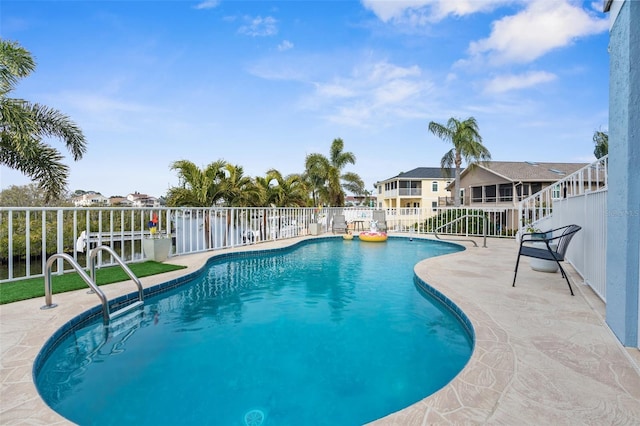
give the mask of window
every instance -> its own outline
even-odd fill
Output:
[[[432,201],[432,211],[436,211],[438,206],[438,202],[436,201]]]
[[[559,184],[557,184],[553,186],[552,191],[552,199],[557,199],[561,198],[561,188]]]
[[[534,194],[542,190],[542,184],[540,183],[532,183],[531,186],[531,194]]]
[[[438,192],[438,183],[437,181],[433,181],[432,184],[432,192]]]
[[[496,186],[494,185],[484,186],[485,196],[485,202],[496,202]]]
[[[513,189],[512,184],[500,184],[499,187],[499,201],[504,202],[508,202],[513,200]]]
[[[482,187],[472,187],[472,202],[482,202]]]

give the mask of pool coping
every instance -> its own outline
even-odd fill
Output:
[[[464,312],[473,326],[476,337],[474,352],[464,369],[443,389],[417,403],[371,423],[379,425],[458,424],[538,424],[544,422],[570,424],[621,421],[640,418],[640,370],[636,362],[621,345],[604,322],[602,304],[570,266],[567,270],[578,291],[572,298],[559,275],[527,271],[528,265],[521,265],[517,287],[511,288],[512,269],[517,249],[513,240],[496,240],[489,241],[489,248],[471,247],[464,251],[423,260],[413,270],[419,279],[444,295]],[[27,424],[72,424],[49,408],[38,395],[32,376],[33,362],[47,339],[70,319],[98,304],[97,297],[81,290],[53,296],[59,308],[41,311],[42,299],[34,299],[0,306],[0,423],[8,425]],[[171,280],[181,280],[202,268],[211,256],[287,248],[297,243],[318,238],[337,238],[325,235],[317,237],[305,237],[194,255],[171,258],[168,262],[185,265],[187,269],[140,279],[144,287],[149,288]],[[101,287],[110,299],[130,293],[134,289],[130,281]]]

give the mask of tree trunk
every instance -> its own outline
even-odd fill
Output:
[[[211,239],[211,234],[210,219],[211,211],[209,210],[205,210],[203,214],[204,215],[203,220],[204,220],[205,234],[206,241],[205,245],[205,249],[209,249],[212,248]]]
[[[461,160],[460,156],[458,152],[456,152],[455,165],[455,179],[454,192],[455,190],[454,197],[454,206],[459,208],[460,204],[460,172]]]

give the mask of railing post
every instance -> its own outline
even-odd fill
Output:
[[[13,211],[8,209],[7,213],[8,217],[7,220],[8,226],[7,230],[8,242],[8,279],[13,279],[13,218]],[[30,259],[30,254],[28,251],[26,255]],[[29,235],[27,235],[27,241],[29,241]],[[28,213],[27,216],[28,219]]]
[[[63,224],[63,211],[59,208],[56,215],[57,223],[56,230],[57,248],[56,250],[58,254],[64,252],[63,229],[64,229]],[[59,274],[62,274],[64,272],[64,268],[63,259],[59,257],[57,264],[57,269]]]
[[[25,250],[26,272],[27,277],[31,275],[31,256],[30,239],[31,241],[30,234],[30,210],[26,210],[25,227]],[[9,264],[12,265],[12,259],[10,256],[9,260]],[[10,230],[9,236],[11,237],[12,231]],[[11,278],[11,275],[8,276]]]
[[[52,287],[51,272],[50,268],[47,268],[45,274],[44,278],[45,294],[45,305],[40,309],[47,309],[54,308],[58,305],[52,303]]]

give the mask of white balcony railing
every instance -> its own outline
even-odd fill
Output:
[[[554,184],[544,188],[540,191],[526,198],[519,203],[519,208],[521,221],[520,225],[521,229],[529,224],[534,224],[552,214],[554,201],[607,189],[607,178],[608,156],[604,156],[590,164],[558,181]]]
[[[384,197],[388,198],[393,197],[401,196],[402,197],[422,197],[422,188],[396,188],[398,189],[388,190],[384,191]]]

